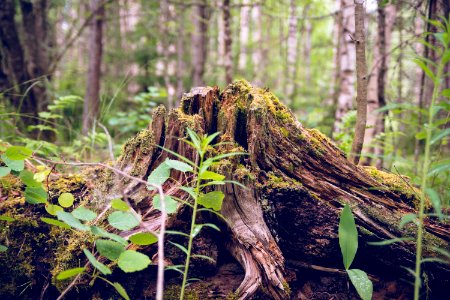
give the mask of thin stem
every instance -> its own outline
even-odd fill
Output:
[[[194,200],[191,225],[190,231],[189,238],[185,268],[183,274],[183,280],[180,295],[180,300],[183,300],[184,296],[185,288],[186,286],[191,254],[193,241],[193,234],[196,223],[196,217],[198,204],[197,200],[199,195],[200,189],[200,184],[201,180],[200,179],[197,175],[198,175],[198,169],[200,169],[203,163],[203,154],[201,154],[200,157],[200,161],[199,168],[195,169],[194,178],[198,177],[197,178],[196,186],[194,190],[194,195],[195,193],[196,197]]]
[[[156,300],[163,300],[164,276],[164,242],[165,228],[167,216],[165,200],[164,194],[162,188],[158,186],[158,191],[160,196],[161,214],[161,222],[159,234],[158,239],[158,262],[157,285],[157,289]]]
[[[423,226],[425,202],[425,191],[427,187],[427,176],[430,164],[430,154],[432,131],[434,105],[439,95],[440,82],[443,75],[444,64],[442,60],[439,63],[437,73],[434,82],[434,87],[428,114],[428,122],[426,130],[426,138],[424,160],[422,171],[421,186],[421,193],[419,211],[419,221],[417,234],[416,255],[415,275],[414,296],[414,300],[418,300],[420,291],[421,281],[421,267],[422,253],[423,231]]]

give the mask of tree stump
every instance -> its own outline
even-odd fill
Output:
[[[158,145],[194,160],[194,150],[182,141],[186,136],[186,128],[190,128],[201,134],[221,133],[218,142],[229,142],[219,147],[220,152],[245,151],[248,155],[222,160],[217,169],[229,179],[241,182],[247,189],[229,183],[222,187],[225,197],[221,212],[227,222],[208,214],[200,215],[204,220],[218,224],[222,230],[220,234],[205,231],[195,241],[194,252],[208,255],[216,259],[217,264],[204,260],[193,260],[192,272],[203,274],[204,282],[192,285],[191,290],[202,289],[199,298],[250,299],[260,297],[264,299],[342,299],[355,297],[355,292],[349,286],[342,262],[338,240],[339,214],[344,204],[349,203],[355,217],[359,235],[359,249],[352,267],[365,270],[375,282],[374,299],[403,299],[411,297],[412,288],[407,282],[413,280],[406,268],[413,268],[415,259],[415,242],[401,242],[383,246],[371,246],[366,243],[399,237],[415,237],[415,225],[410,224],[401,229],[398,225],[405,214],[414,213],[417,202],[416,192],[403,177],[355,165],[347,160],[346,155],[318,130],[304,128],[287,108],[268,90],[253,87],[243,81],[236,81],[222,92],[216,87],[197,87],[182,97],[180,108],[167,112],[162,106],[154,111],[152,124],[124,145],[123,154],[114,165],[122,171],[145,180],[152,170],[168,157],[174,157],[162,149]],[[96,168],[85,172],[85,190],[79,198],[100,208],[116,197],[126,197],[144,217],[144,225],[123,235],[129,235],[138,231],[159,230],[160,213],[152,205],[153,194],[142,184],[109,171]],[[428,217],[425,222],[424,257],[440,257],[436,247],[449,251],[450,227]],[[425,263],[426,285],[434,299],[442,299],[449,280],[449,264]],[[168,229],[186,230],[190,212],[188,207],[179,204],[177,212],[169,217],[167,224]],[[147,277],[146,281],[133,286],[133,298],[144,298],[143,289],[151,299],[155,278]],[[183,197],[176,189],[178,183],[186,180],[180,172],[172,172],[172,179],[162,188]],[[45,268],[33,273],[37,287],[44,286],[44,281],[36,274],[48,276],[53,264],[48,262]],[[183,262],[179,253],[168,245],[166,249],[168,264]],[[0,201],[0,213],[7,213],[12,205],[10,200]],[[165,292],[167,300],[177,291],[168,287]],[[155,255],[156,249],[151,246],[147,252]],[[0,263],[5,268],[6,262],[0,255]],[[53,255],[47,251],[38,255]],[[236,260],[242,268],[236,267]]]

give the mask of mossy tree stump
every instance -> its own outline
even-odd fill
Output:
[[[221,188],[226,195],[221,212],[227,223],[211,215],[200,215],[205,221],[217,223],[222,229],[221,234],[205,232],[196,241],[194,251],[219,259],[218,265],[205,260],[193,260],[193,271],[207,269],[206,277],[215,277],[216,286],[223,276],[220,259],[226,253],[230,253],[242,267],[244,274],[235,278],[240,283],[233,287],[233,297],[249,299],[261,293],[274,299],[321,298],[314,289],[329,295],[348,297],[338,239],[339,214],[345,202],[350,205],[355,216],[359,234],[359,249],[352,267],[366,270],[375,280],[375,297],[403,297],[411,292],[407,284],[396,290],[397,296],[385,294],[386,283],[412,280],[404,268],[413,268],[415,258],[413,242],[403,242],[381,247],[367,245],[368,242],[415,235],[415,226],[410,224],[399,230],[400,219],[406,214],[415,212],[415,191],[400,177],[370,168],[364,168],[349,162],[342,151],[317,130],[304,128],[284,105],[269,91],[251,86],[241,81],[230,85],[222,92],[213,87],[194,88],[183,97],[180,108],[166,112],[163,107],[156,109],[149,127],[127,142],[115,166],[128,174],[145,179],[155,167],[171,155],[161,149],[158,145],[194,160],[194,151],[181,140],[186,137],[186,128],[190,128],[201,134],[221,133],[218,142],[229,142],[219,147],[218,152],[243,151],[249,154],[222,161],[216,169],[230,179],[243,183],[248,189],[229,184]],[[113,198],[126,196],[144,216],[145,225],[125,235],[150,229],[156,231],[160,228],[160,212],[152,207],[152,194],[141,184],[108,171],[92,170],[86,181],[91,183],[90,193],[84,196],[100,207]],[[434,246],[449,250],[450,230],[449,225],[426,219],[425,256],[437,257]],[[427,283],[434,295],[442,295],[449,280],[449,265],[426,263],[424,267],[427,277]],[[183,231],[189,218],[189,208],[180,205],[177,212],[169,217],[167,227]],[[178,183],[187,182],[183,174],[173,171],[172,178],[163,188],[183,197],[176,189]],[[167,246],[168,263],[180,263],[179,253]],[[337,277],[338,281],[332,280],[328,288],[322,279]],[[316,283],[308,281],[308,275],[315,279]],[[209,289],[214,289],[211,281],[207,281]],[[214,296],[203,293],[201,298]]]

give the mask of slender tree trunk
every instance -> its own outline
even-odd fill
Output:
[[[223,0],[223,12],[224,34],[224,54],[225,80],[227,84],[232,83],[232,64],[233,66],[232,57],[232,50],[231,48],[232,44],[231,25],[230,2],[230,0]]]
[[[368,110],[367,127],[364,139],[365,153],[375,154],[377,167],[382,167],[383,163],[384,147],[382,138],[378,141],[376,145],[373,145],[373,141],[378,134],[378,136],[384,133],[386,112],[377,113],[376,110],[386,105],[385,96],[385,83],[387,79],[387,72],[390,56],[389,52],[391,43],[391,39],[396,17],[396,9],[395,5],[388,5],[383,7],[379,7],[377,13],[377,33],[376,44],[374,48],[373,63],[372,72],[369,76],[367,99],[368,103]],[[370,165],[372,161],[372,157],[370,155],[364,159],[364,163]]]
[[[185,47],[184,43],[185,29],[184,30],[185,24],[185,16],[184,12],[186,6],[182,5],[177,19],[179,20],[178,25],[178,35],[176,44],[177,56],[177,68],[176,66],[177,71],[176,73],[177,79],[176,98],[180,100],[184,90],[184,84],[183,79],[184,81],[185,68],[184,59]]]
[[[305,35],[304,56],[304,82],[307,83],[311,82],[311,62],[312,40],[312,25],[310,20],[306,20],[305,23]],[[307,13],[305,13],[304,16],[307,17]],[[304,10],[307,10],[306,6]]]
[[[247,67],[248,63],[248,59],[249,51],[248,46],[250,38],[250,19],[251,9],[249,5],[251,0],[242,0],[243,5],[240,12],[240,50],[238,67],[242,74],[246,74]]]
[[[252,31],[252,40],[255,47],[253,48],[252,55],[253,71],[254,75],[253,77],[253,81],[256,86],[262,86],[263,84],[264,72],[266,67],[265,66],[267,62],[267,44],[263,43],[263,38],[262,34],[263,28],[262,29],[263,23],[261,9],[262,11],[261,4],[257,4],[251,11],[252,23],[254,27]],[[269,33],[267,35],[268,40],[270,37]]]
[[[340,63],[339,76],[340,87],[338,92],[335,118],[333,128],[333,134],[339,133],[343,117],[353,106],[353,99],[355,92],[354,84],[355,82],[355,64],[356,60],[355,55],[354,44],[352,39],[355,31],[355,21],[352,7],[353,1],[351,0],[340,0],[340,6],[342,14],[342,34],[340,42],[341,46],[340,48],[339,59]]]
[[[171,59],[171,41],[171,33],[169,30],[169,23],[172,19],[168,1],[166,0],[160,0],[160,21],[161,43],[162,49],[161,49],[163,60],[163,68],[162,73],[167,93],[167,107],[170,108],[174,107],[175,88],[172,82],[171,77],[173,74],[173,62]]]
[[[295,0],[290,0],[289,5],[288,31],[287,44],[287,61],[286,88],[285,93],[287,97],[289,103],[294,103],[297,68],[298,48],[298,29],[297,6]]]
[[[102,41],[104,16],[104,6],[99,7],[101,0],[91,0],[90,5],[91,11],[96,11],[96,15],[92,20],[90,25],[88,57],[88,69],[86,86],[87,86],[83,110],[83,127],[82,131],[84,135],[87,135],[92,128],[95,121],[98,117],[100,105],[100,87],[101,67],[103,47]]]
[[[367,71],[365,51],[365,46],[364,19],[365,15],[364,0],[355,0],[355,39],[357,84],[357,96],[356,100],[357,108],[357,114],[354,140],[353,138],[352,148],[350,156],[350,160],[355,164],[359,163],[362,147],[363,147],[365,130],[367,117]]]
[[[192,13],[192,22],[194,27],[192,35],[192,52],[193,82],[193,86],[200,86],[204,84],[204,79],[205,65],[207,53],[207,36],[208,24],[207,0],[200,0],[194,5]]]
[[[329,116],[330,119],[335,117],[341,83],[340,82],[340,68],[341,61],[340,57],[341,55],[343,28],[343,24],[342,11],[340,2],[336,1],[335,3],[336,9],[336,13],[334,17],[333,30],[333,36],[337,38],[334,39],[333,52],[333,59],[334,65],[333,70],[332,83],[330,86],[330,91],[329,93],[330,97],[327,103],[331,107]]]

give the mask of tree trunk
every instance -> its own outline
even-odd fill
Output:
[[[339,73],[339,78],[340,86],[337,98],[337,104],[333,129],[333,134],[339,133],[342,120],[345,114],[353,108],[353,99],[355,92],[354,83],[355,85],[355,64],[356,60],[353,40],[352,40],[355,30],[355,23],[353,11],[353,0],[341,0],[340,5],[342,16],[342,34],[340,42],[341,43],[339,57],[339,64],[340,68]]]
[[[232,83],[232,68],[233,64],[232,57],[232,42],[231,23],[230,0],[223,0],[223,14],[224,36],[224,60],[225,76],[225,80],[226,84]]]
[[[391,4],[384,7],[378,7],[377,34],[377,41],[374,50],[372,71],[369,75],[368,92],[367,96],[368,108],[367,128],[364,139],[364,144],[367,149],[365,152],[369,154],[374,154],[376,158],[376,167],[381,168],[383,164],[383,157],[384,153],[382,144],[373,145],[372,142],[377,135],[384,133],[385,113],[377,113],[376,110],[386,105],[385,98],[385,83],[387,79],[387,70],[390,56],[389,53],[391,43],[391,39],[396,17],[396,6]],[[372,161],[372,157],[370,155],[365,159],[364,163],[370,165]]]
[[[291,103],[295,102],[294,101],[295,91],[297,70],[298,44],[298,28],[297,9],[296,0],[290,0],[289,5],[288,31],[287,44],[287,63],[286,67],[287,71],[286,82],[286,86],[285,93]]]
[[[258,46],[253,47],[252,56],[253,69],[254,79],[254,84],[258,86],[263,86],[264,76],[267,60],[268,62],[267,55],[268,50],[267,48],[268,42],[267,44],[263,42],[263,37],[262,33],[263,29],[262,11],[261,4],[256,4],[253,8],[251,14],[254,27],[252,31],[252,36],[253,44]],[[266,36],[267,39],[270,39],[270,35],[269,32]],[[270,23],[266,25],[270,27]]]
[[[239,61],[238,65],[240,72],[244,75],[246,74],[248,63],[248,59],[249,53],[248,45],[250,37],[250,19],[251,13],[250,0],[242,0],[242,7],[240,13],[240,46]]]
[[[194,158],[193,148],[182,142],[187,126],[199,133],[222,132],[218,142],[225,142],[217,152],[244,151],[249,155],[220,161],[216,171],[242,183],[249,188],[226,184],[220,189],[226,194],[221,212],[227,223],[208,213],[200,215],[202,222],[216,223],[222,229],[220,234],[206,230],[194,240],[194,254],[206,254],[216,260],[194,259],[189,273],[203,278],[203,282],[191,284],[189,293],[200,299],[222,298],[249,299],[258,294],[264,299],[350,299],[356,296],[355,290],[347,288],[348,280],[343,269],[338,239],[339,215],[345,202],[351,206],[359,232],[359,247],[353,267],[366,270],[374,281],[374,299],[403,299],[411,297],[412,286],[404,282],[412,279],[408,271],[414,264],[414,243],[408,241],[382,246],[371,246],[366,243],[403,236],[414,237],[416,229],[411,223],[400,229],[398,225],[402,217],[415,212],[416,193],[405,178],[379,171],[373,167],[363,168],[348,161],[342,151],[318,131],[304,128],[278,99],[266,89],[255,88],[244,82],[234,82],[221,93],[217,87],[194,88],[183,97],[180,108],[166,113],[164,107],[157,108],[149,127],[127,142],[120,158],[113,165],[121,171],[145,180],[149,173],[170,155],[157,145],[174,151],[190,159]],[[0,232],[0,244],[8,244],[8,256],[0,255],[1,277],[4,289],[0,293],[9,297],[17,296],[21,291],[16,285],[30,281],[31,287],[21,297],[35,298],[42,293],[51,298],[59,294],[56,288],[46,279],[62,270],[86,263],[80,248],[90,247],[93,239],[77,232],[51,228],[39,221],[39,206],[23,204],[20,187],[7,191],[8,199],[0,201],[0,213],[12,216],[18,220],[8,224],[8,230]],[[157,231],[160,226],[160,213],[152,205],[153,194],[143,185],[107,170],[96,168],[85,171],[83,176],[53,176],[49,186],[50,201],[55,201],[62,191],[71,191],[76,197],[76,202],[103,210],[111,199],[124,196],[144,217],[142,226],[121,234],[126,237],[133,233],[150,230]],[[155,284],[155,270],[151,268],[145,272],[112,275],[108,280],[121,281],[133,299],[152,298]],[[425,257],[439,257],[434,246],[449,251],[450,227],[430,217],[425,221]],[[427,283],[435,299],[445,298],[450,272],[449,265],[426,263]],[[104,299],[112,297],[112,292],[97,280],[91,289],[73,289],[66,299],[85,298],[95,295]],[[175,214],[170,215],[167,226],[171,230],[185,231],[188,227],[190,209],[180,204]],[[165,300],[176,298],[179,281],[176,274],[166,270]],[[168,264],[180,264],[185,256],[168,243],[165,250]],[[165,184],[164,191],[184,180],[183,176],[176,172],[171,175],[176,180]],[[91,279],[83,278],[76,284],[87,287]],[[169,240],[185,243],[181,236],[169,236]],[[58,289],[64,289],[65,282],[56,282]],[[26,242],[22,238],[25,231],[31,233]],[[144,250],[154,255],[156,249],[150,247]],[[180,190],[178,196],[185,197]]]
[[[103,47],[102,41],[104,16],[104,6],[102,5],[100,0],[91,0],[90,5],[91,12],[96,12],[94,17],[91,22],[90,27],[88,58],[88,69],[86,85],[86,93],[84,103],[82,121],[82,131],[84,135],[87,135],[92,128],[95,121],[98,117],[100,105],[100,87],[101,67]]]
[[[192,49],[191,47],[192,55],[193,81],[193,86],[200,86],[204,84],[204,78],[205,66],[207,51],[207,40],[208,20],[209,18],[207,10],[207,0],[201,0],[194,5],[192,13],[192,22],[194,27],[192,35]]]
[[[367,71],[365,47],[366,40],[365,39],[365,30],[364,21],[365,15],[364,0],[355,0],[355,42],[356,62],[357,84],[357,95],[356,99],[357,111],[356,121],[354,138],[352,144],[350,158],[353,163],[358,164],[360,159],[362,147],[363,147],[365,130],[367,118]]]

